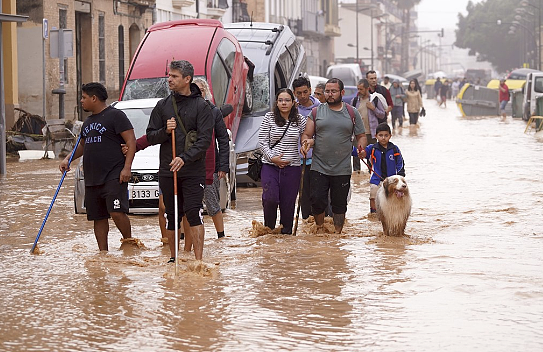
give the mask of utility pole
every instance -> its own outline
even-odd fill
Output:
[[[360,65],[359,56],[359,14],[359,0],[356,0],[356,43],[356,62],[359,66]]]

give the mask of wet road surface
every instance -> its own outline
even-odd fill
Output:
[[[8,161],[8,174],[0,179],[0,350],[5,351],[229,351],[233,350],[340,351],[543,351],[543,187],[541,183],[543,142],[524,132],[524,121],[494,117],[462,118],[453,103],[446,109],[437,108],[434,101],[425,101],[427,116],[420,120],[420,127],[397,130],[391,139],[403,152],[414,207],[403,238],[383,238],[380,223],[368,219],[368,174],[353,174],[353,191],[343,235],[311,234],[311,224],[301,222],[297,237],[272,235],[250,238],[251,220],[263,221],[259,188],[238,188],[237,208],[225,213],[226,238],[218,240],[210,219],[206,217],[205,267],[197,267],[191,256],[185,256],[176,278],[172,265],[166,265],[169,254],[161,242],[156,216],[131,216],[133,235],[145,244],[145,249],[119,243],[120,235],[111,222],[108,253],[98,253],[90,221],[73,211],[73,172],[67,176],[39,242],[41,255],[28,254],[60,179],[58,160]]]

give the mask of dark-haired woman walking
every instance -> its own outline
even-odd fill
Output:
[[[409,119],[410,125],[416,125],[418,121],[419,114],[423,106],[421,94],[420,90],[418,89],[414,80],[411,80],[409,84],[408,90],[406,91],[406,95],[407,111],[409,115]]]
[[[276,228],[277,206],[280,210],[280,223],[283,227],[280,233],[291,234],[292,230],[296,199],[299,188],[301,173],[301,164],[299,150],[299,141],[306,124],[306,118],[299,114],[295,104],[295,99],[293,93],[290,89],[284,88],[278,91],[274,109],[266,114],[262,123],[259,134],[259,147],[263,154],[263,165],[261,173],[262,195],[262,200],[264,215],[264,225],[272,229]]]

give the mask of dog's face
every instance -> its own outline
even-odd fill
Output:
[[[409,194],[409,191],[407,183],[404,177],[397,175],[387,177],[383,182],[383,186],[385,191],[386,196],[388,197],[392,194],[399,198],[401,198]]]

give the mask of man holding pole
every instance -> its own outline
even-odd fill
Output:
[[[93,113],[83,123],[80,142],[73,154],[73,160],[83,155],[84,159],[85,201],[87,212],[87,219],[94,222],[94,230],[99,250],[108,251],[108,237],[109,225],[108,218],[111,217],[124,238],[131,238],[131,228],[130,221],[127,215],[129,208],[127,186],[131,176],[131,166],[136,150],[136,141],[132,125],[124,113],[106,104],[108,96],[106,89],[102,84],[93,82],[83,85],[81,103],[83,110]],[[61,163],[59,167],[61,172],[70,171],[70,154]],[[129,148],[125,156],[122,152],[120,146],[123,142]]]
[[[175,262],[177,241],[175,237],[175,229],[179,225],[179,221],[185,214],[189,223],[191,236],[186,236],[185,241],[193,243],[196,260],[202,260],[204,237],[205,233],[202,218],[202,201],[204,193],[206,172],[205,165],[205,156],[212,139],[214,120],[209,106],[203,98],[197,85],[192,82],[194,71],[192,64],[185,60],[171,61],[168,82],[171,94],[158,102],[151,114],[149,124],[147,128],[147,139],[150,144],[160,144],[159,184],[162,191],[166,209],[167,233],[171,256],[169,262]],[[175,200],[174,193],[178,194],[178,209],[174,208]],[[174,175],[176,176],[179,193],[174,187]],[[175,144],[172,145],[172,131],[175,135]]]

